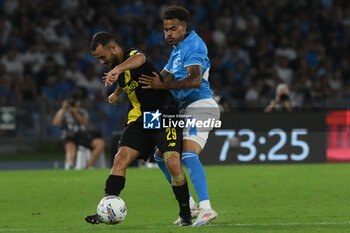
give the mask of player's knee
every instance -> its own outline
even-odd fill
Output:
[[[192,140],[186,140],[186,138],[183,142],[183,151],[189,151],[197,153],[195,154],[200,154],[201,150],[202,152],[202,146],[199,144],[200,143]]]
[[[171,171],[174,171],[181,167],[179,159],[177,159],[172,157],[170,158],[166,161],[167,166],[170,171],[171,174],[175,173]]]
[[[113,166],[116,170],[122,171],[126,169],[130,164],[133,161],[139,156],[139,152],[130,148],[122,146],[118,149],[118,153],[116,155],[114,159]]]
[[[176,177],[182,174],[183,174],[183,170],[182,170],[180,158],[179,158],[175,156],[173,157],[168,158],[166,162],[167,168],[172,177]]]
[[[127,168],[128,160],[127,152],[124,150],[122,149],[121,148],[115,156],[113,164],[113,167],[123,170],[125,170]]]
[[[178,170],[176,169],[181,168],[180,156],[179,153],[175,152],[165,152],[163,155],[164,161],[165,161],[169,171],[172,175],[173,172],[171,171]]]

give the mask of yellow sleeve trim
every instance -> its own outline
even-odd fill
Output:
[[[138,51],[139,50],[132,50],[129,55],[131,56],[135,55]]]

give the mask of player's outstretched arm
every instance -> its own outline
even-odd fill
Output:
[[[202,66],[198,65],[193,65],[186,67],[187,75],[187,77],[178,81],[164,79],[163,83],[160,79],[159,75],[154,72],[153,71],[154,76],[145,75],[143,74],[139,82],[145,85],[141,88],[150,89],[164,89],[181,90],[197,88],[201,87],[202,81]],[[162,73],[166,70],[164,70],[160,73]],[[165,71],[168,73],[170,72]]]
[[[104,74],[107,75],[103,77],[105,84],[105,86],[111,86],[118,80],[118,76],[125,71],[128,70],[137,68],[143,65],[147,60],[146,56],[142,53],[136,53],[136,54],[130,57],[126,60],[107,73]]]

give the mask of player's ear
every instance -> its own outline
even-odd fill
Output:
[[[184,21],[183,26],[183,27],[185,34],[187,31],[187,25]]]
[[[118,49],[117,45],[113,43],[110,43],[109,48],[111,49],[109,50],[113,52],[112,53],[116,54]]]

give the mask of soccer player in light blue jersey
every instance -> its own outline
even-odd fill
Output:
[[[188,32],[186,23],[189,13],[185,8],[177,6],[171,6],[166,9],[162,15],[165,38],[168,43],[173,46],[173,50],[167,64],[161,72],[162,82],[158,74],[154,73],[155,77],[143,75],[139,82],[144,84],[143,88],[162,89],[169,89],[175,97],[180,100],[180,113],[198,120],[213,119],[219,120],[220,114],[219,107],[212,97],[212,93],[208,80],[210,65],[207,48],[204,42],[194,31]],[[198,216],[193,226],[197,226],[204,225],[217,217],[217,213],[212,208],[210,203],[205,171],[198,157],[205,145],[211,128],[201,129],[194,127],[189,127],[184,129],[183,134],[183,143],[182,162],[186,167],[197,194],[199,202],[199,208],[191,196],[190,199],[191,210],[192,217]],[[171,182],[169,173],[162,157],[158,150],[153,157],[165,175],[169,182]],[[173,223],[176,224],[181,223],[180,218]]]

